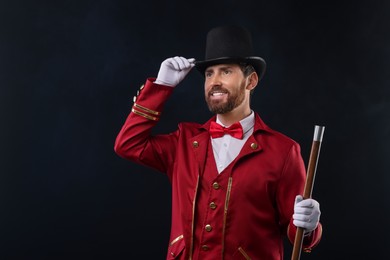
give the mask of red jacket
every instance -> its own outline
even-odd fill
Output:
[[[269,128],[256,113],[253,135],[246,142],[232,169],[230,187],[224,187],[223,199],[227,198],[226,193],[229,193],[227,216],[230,222],[224,222],[224,233],[221,242],[223,246],[223,253],[211,257],[211,259],[283,259],[283,237],[287,235],[290,241],[294,240],[296,228],[292,223],[293,206],[296,195],[302,194],[306,173],[298,144],[289,138]],[[209,125],[214,117],[204,124],[190,123],[181,123],[176,131],[170,134],[151,136],[151,129],[158,122],[164,104],[172,92],[174,88],[153,84],[153,79],[148,79],[136,99],[132,110],[116,139],[115,146],[116,153],[124,158],[153,168],[166,174],[172,184],[172,221],[170,242],[166,259],[193,259],[195,228],[194,219],[200,180],[204,171],[207,151],[210,142]],[[311,236],[305,238],[303,248],[309,250],[319,242],[322,232],[321,223]]]

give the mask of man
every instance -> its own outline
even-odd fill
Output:
[[[298,144],[289,138],[269,128],[250,107],[250,95],[265,72],[265,63],[263,59],[252,55],[252,41],[250,33],[245,28],[234,26],[213,28],[207,35],[205,61],[197,61],[180,57],[170,58],[162,62],[157,78],[149,78],[141,88],[139,95],[135,98],[132,110],[116,139],[115,150],[121,157],[152,167],[166,174],[172,185],[172,215],[171,236],[166,259],[283,259],[283,237],[287,235],[291,242],[295,239],[296,226],[304,228],[304,250],[308,251],[319,242],[322,230],[319,220],[320,214],[319,203],[312,199],[301,200],[305,178],[305,169]],[[217,114],[204,124],[190,123],[181,123],[174,133],[152,136],[151,129],[159,120],[164,104],[174,89],[194,66],[205,76],[204,88],[206,101],[210,111]]]

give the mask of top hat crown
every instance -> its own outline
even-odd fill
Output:
[[[252,38],[250,32],[245,28],[238,26],[222,26],[211,29],[207,35],[206,44],[205,61],[196,61],[196,67],[203,75],[207,67],[219,64],[228,63],[246,63],[252,65],[256,71],[260,80],[265,73],[266,64],[264,60],[260,57],[253,56],[253,51]]]

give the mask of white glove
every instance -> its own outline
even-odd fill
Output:
[[[298,227],[304,228],[304,233],[308,233],[314,230],[318,225],[321,213],[319,204],[316,200],[312,199],[307,199],[303,200],[303,198],[301,195],[297,195],[295,199],[294,211],[293,218],[293,224]]]
[[[195,65],[195,59],[193,58],[188,59],[181,57],[176,56],[176,57],[165,59],[161,64],[160,69],[158,73],[157,79],[155,81],[156,84],[171,86],[173,87],[178,85]]]

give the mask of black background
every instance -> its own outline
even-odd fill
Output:
[[[302,255],[303,259],[380,259],[389,251],[389,164],[390,104],[389,100],[390,38],[390,1],[382,1],[306,1],[148,1],[135,2],[122,0],[102,1],[17,1],[0,1],[0,259],[164,259],[170,228],[170,185],[164,175],[121,159],[113,151],[114,140],[132,105],[132,97],[147,77],[156,76],[161,62],[168,57],[178,55],[203,60],[205,36],[208,30],[217,25],[236,24],[245,26],[252,32],[256,55],[263,57],[267,62],[268,68],[253,97],[252,106],[271,127],[288,135],[300,143],[304,160],[308,162],[314,124],[326,125],[313,195],[321,204],[324,231],[321,243],[310,255]],[[166,106],[161,122],[154,131],[164,133],[173,131],[180,121],[205,122],[210,116],[203,99],[203,78],[194,70],[177,88]],[[287,260],[291,249],[288,245],[286,249]]]

